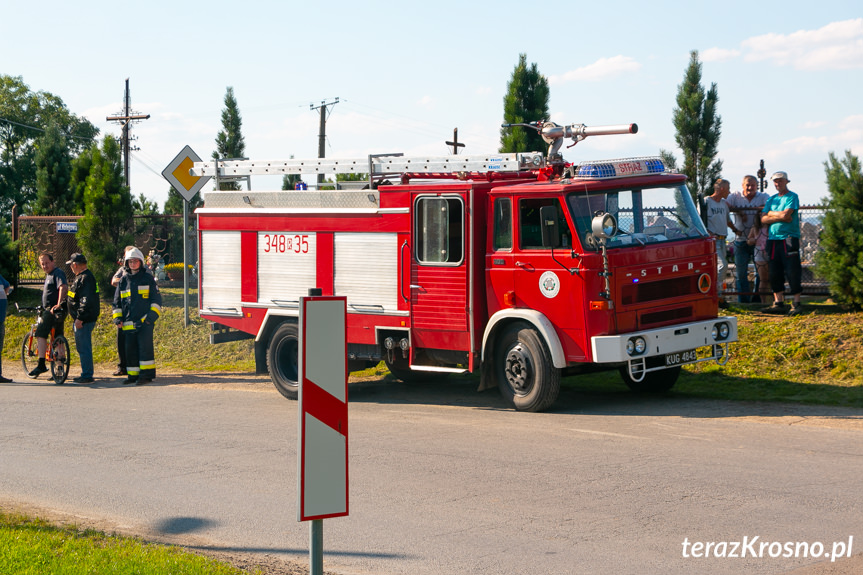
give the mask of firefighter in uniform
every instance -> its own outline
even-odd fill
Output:
[[[154,322],[160,317],[162,299],[154,277],[144,270],[144,256],[136,247],[125,253],[124,264],[126,271],[116,289],[113,305],[113,321],[125,334],[125,346],[127,379],[122,383],[139,385],[154,380],[156,373],[154,356],[153,335]]]

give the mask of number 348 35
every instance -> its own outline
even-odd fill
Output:
[[[266,234],[264,237],[264,253],[308,253],[309,249],[309,235]]]

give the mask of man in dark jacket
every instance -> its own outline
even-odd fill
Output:
[[[74,253],[66,263],[76,275],[67,295],[69,313],[73,320],[73,327],[76,348],[80,358],[82,372],[80,377],[74,378],[74,382],[81,384],[93,383],[94,371],[92,349],[92,333],[100,312],[99,291],[98,285],[92,272],[88,269],[86,257],[80,253]]]
[[[126,252],[125,257],[126,272],[122,277],[116,289],[113,305],[113,320],[117,327],[125,332],[125,342],[127,379],[122,383],[139,385],[154,380],[156,373],[154,355],[153,332],[154,324],[161,314],[161,296],[153,276],[144,271],[144,255],[135,248]]]

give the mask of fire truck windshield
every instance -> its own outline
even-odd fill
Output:
[[[614,216],[618,223],[618,234],[606,240],[606,247],[613,248],[669,242],[708,235],[688,190],[685,185],[665,187],[637,188],[620,189],[597,193],[572,193],[567,196],[567,202],[584,250],[596,249],[595,243],[585,240],[592,234],[591,225],[592,218],[598,213],[606,212]]]

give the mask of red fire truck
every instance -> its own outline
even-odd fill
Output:
[[[561,376],[595,370],[618,370],[630,389],[661,392],[674,386],[683,365],[705,361],[727,362],[729,343],[737,340],[736,317],[718,317],[715,246],[697,213],[683,176],[667,170],[659,157],[565,163],[558,150],[566,137],[576,143],[591,135],[635,133],[637,125],[594,127],[539,122],[523,126],[538,130],[549,145],[548,153],[530,153],[410,158],[395,154],[354,160],[220,161],[195,163],[190,173],[220,179],[262,174],[368,174],[366,189],[266,191],[214,191],[206,194],[204,207],[197,210],[199,233],[199,304],[201,317],[213,322],[212,343],[254,337],[257,371],[269,373],[277,389],[289,399],[297,396],[298,299],[312,289],[347,298],[347,354],[351,371],[384,360],[394,376],[406,382],[454,373],[480,372],[480,390],[496,386],[517,410],[538,411],[550,407],[558,396]]]

